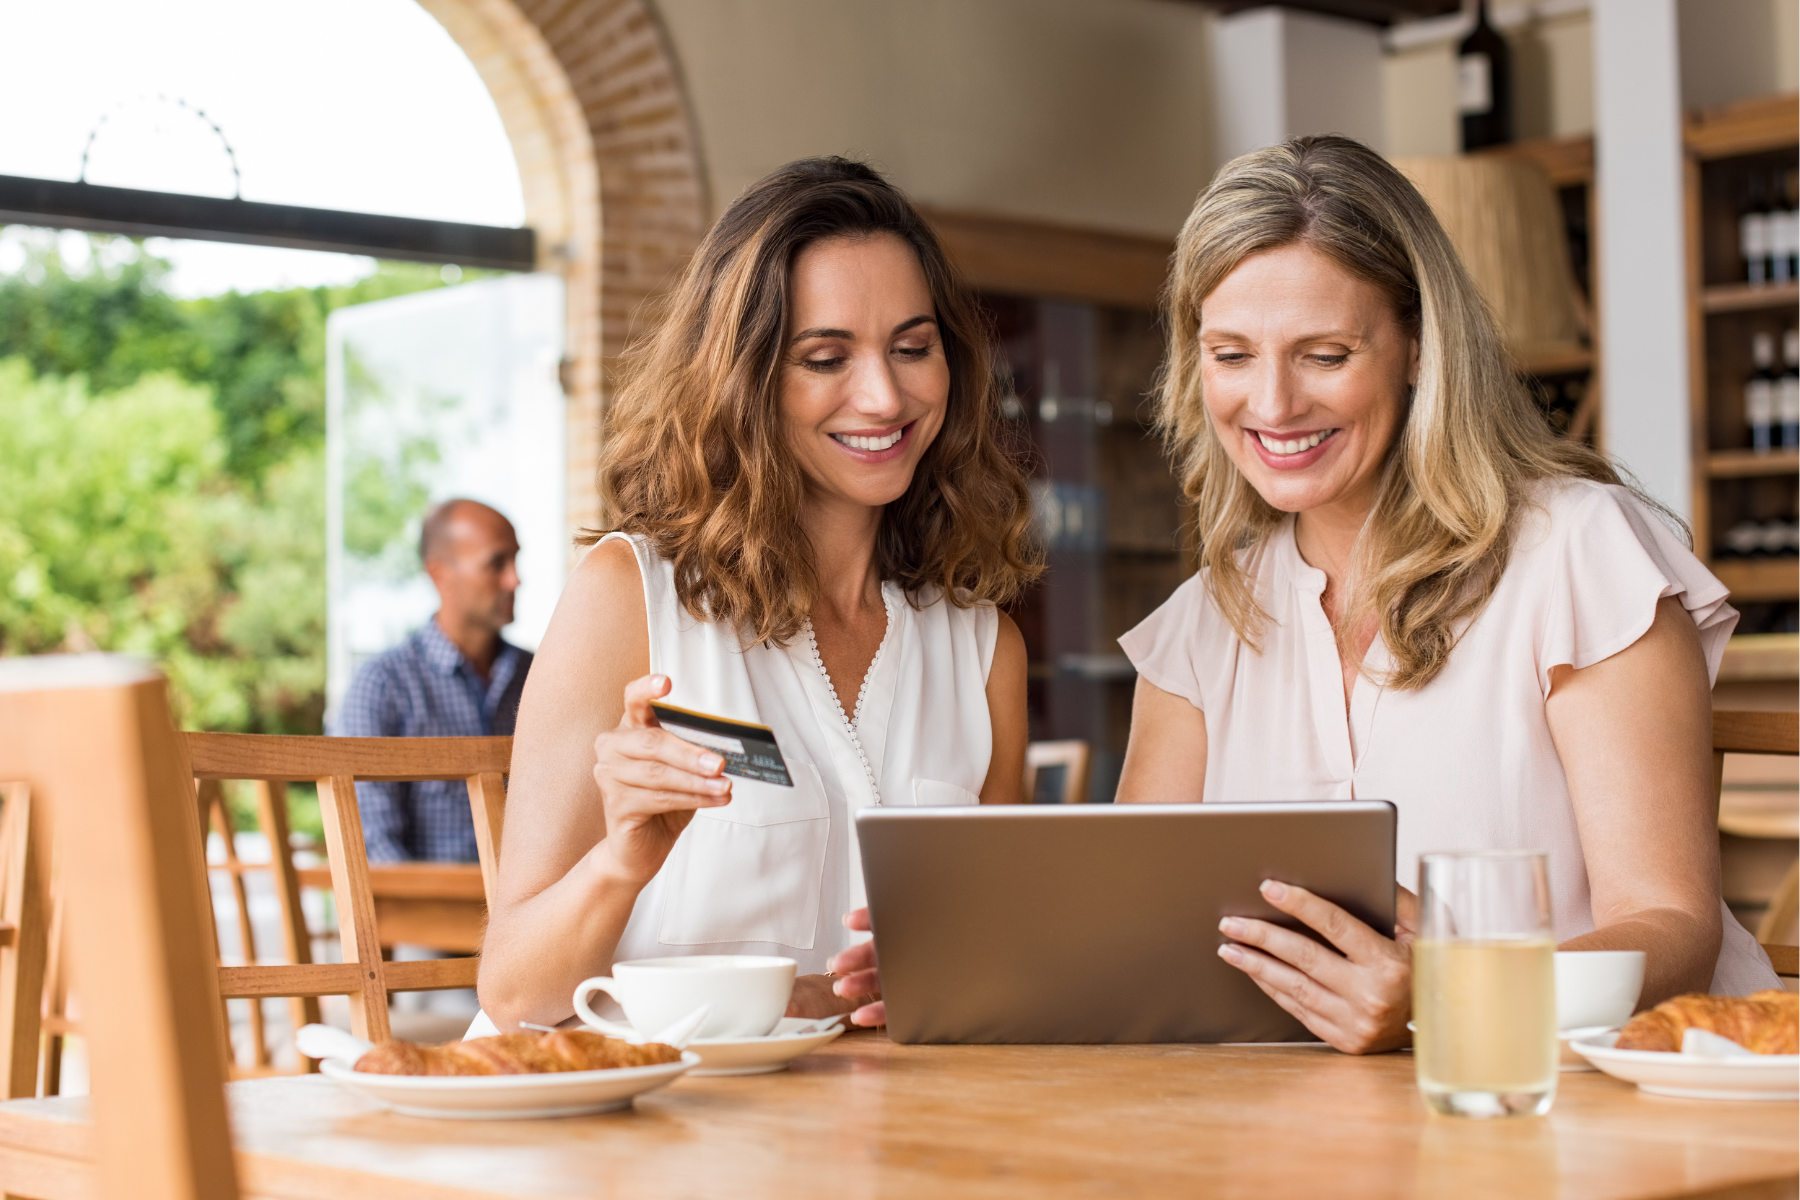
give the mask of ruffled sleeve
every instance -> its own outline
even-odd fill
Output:
[[[1565,484],[1541,500],[1549,526],[1537,551],[1549,560],[1534,566],[1550,581],[1538,656],[1539,684],[1548,696],[1552,669],[1563,664],[1581,670],[1626,649],[1649,631],[1660,599],[1677,596],[1695,623],[1708,666],[1709,682],[1715,680],[1726,644],[1739,616],[1727,603],[1728,588],[1715,578],[1659,516],[1627,489],[1616,485]]]
[[[1183,697],[1203,712],[1206,708],[1195,658],[1196,640],[1204,636],[1204,630],[1220,620],[1203,585],[1201,575],[1189,578],[1150,616],[1118,639],[1121,647],[1141,676],[1165,692]]]

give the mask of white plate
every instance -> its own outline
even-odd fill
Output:
[[[1617,1027],[1599,1026],[1560,1031],[1557,1036],[1559,1056],[1559,1070],[1563,1072],[1592,1072],[1597,1069],[1572,1047],[1575,1041],[1593,1038],[1608,1032],[1617,1032]]]
[[[603,1112],[629,1107],[633,1097],[665,1086],[700,1063],[700,1057],[689,1050],[678,1062],[616,1069],[507,1075],[434,1077],[360,1073],[338,1059],[320,1062],[321,1073],[350,1089],[410,1116],[462,1119],[544,1118]]]
[[[691,1072],[695,1076],[738,1076],[772,1073],[786,1070],[791,1061],[831,1042],[846,1030],[842,1023],[826,1031],[798,1034],[793,1031],[815,1023],[811,1019],[783,1018],[772,1033],[761,1037],[694,1039],[687,1044],[687,1053],[700,1055],[701,1063]],[[620,1023],[600,1032],[618,1035],[630,1033],[629,1025]]]
[[[1615,1049],[1618,1031],[1575,1040],[1572,1047],[1601,1071],[1627,1081],[1637,1083],[1644,1092],[1686,1098],[1733,1100],[1800,1100],[1800,1055],[1774,1055],[1719,1059],[1677,1053]]]

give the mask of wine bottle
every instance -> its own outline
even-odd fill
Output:
[[[1787,230],[1786,248],[1787,254],[1787,280],[1800,280],[1800,169],[1790,169],[1781,175],[1786,210],[1785,215]]]
[[[1776,383],[1776,415],[1781,427],[1781,445],[1783,450],[1792,452],[1800,449],[1800,329],[1790,328],[1783,335],[1783,349],[1784,369]]]
[[[1774,369],[1774,340],[1772,334],[1763,331],[1755,333],[1752,340],[1752,357],[1755,369],[1744,385],[1744,418],[1750,429],[1752,450],[1758,454],[1769,454],[1773,448],[1776,395],[1776,377]]]
[[[1800,232],[1794,227],[1792,210],[1784,173],[1777,172],[1770,175],[1770,201],[1767,219],[1768,277],[1773,284],[1780,285],[1789,282],[1793,277],[1790,268],[1795,235]]]
[[[1739,222],[1740,252],[1745,264],[1745,278],[1752,286],[1761,286],[1767,282],[1768,231],[1769,219],[1765,207],[1762,175],[1752,173],[1747,182],[1747,200]]]
[[[1510,49],[1505,39],[1489,24],[1486,0],[1477,0],[1475,26],[1459,45],[1457,62],[1458,104],[1462,128],[1462,147],[1465,152],[1487,146],[1508,143],[1513,141]]]

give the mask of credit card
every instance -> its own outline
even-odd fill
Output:
[[[655,702],[651,706],[664,729],[681,739],[716,752],[724,759],[723,773],[788,787],[794,786],[772,729],[762,725],[736,721]]]

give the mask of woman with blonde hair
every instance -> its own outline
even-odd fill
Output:
[[[599,535],[565,587],[521,701],[498,890],[484,946],[478,994],[497,1027],[568,1019],[574,984],[622,959],[693,954],[777,954],[800,962],[791,1016],[849,1012],[867,1001],[827,975],[829,960],[855,940],[839,916],[864,904],[852,816],[865,806],[1015,801],[1027,737],[1025,651],[1018,629],[999,610],[1038,570],[1024,546],[1030,510],[1022,473],[999,445],[999,401],[986,326],[926,224],[899,191],[868,167],[841,159],[807,159],[778,170],[734,200],[691,260],[657,329],[630,354],[608,415],[600,478],[613,532]],[[724,775],[721,756],[658,727],[655,701],[773,729],[793,786]]]
[[[1297,138],[1228,163],[1202,196],[1179,236],[1168,300],[1170,347],[1159,414],[1195,517],[1201,571],[1121,642],[1140,672],[1120,801],[1387,799],[1397,805],[1400,878],[1412,879],[1420,853],[1439,850],[1548,850],[1556,936],[1564,949],[1639,949],[1648,955],[1642,1006],[1693,989],[1740,993],[1777,985],[1765,956],[1720,902],[1710,745],[1710,685],[1737,614],[1667,516],[1594,451],[1554,436],[1515,374],[1494,323],[1425,200],[1386,160],[1347,138]],[[1354,1053],[1392,1048],[1408,1040],[1412,905],[1403,894],[1396,941],[1301,888],[1268,881],[1263,897],[1323,936],[1331,946],[1260,920],[1227,918],[1221,955],[1328,1043]]]

